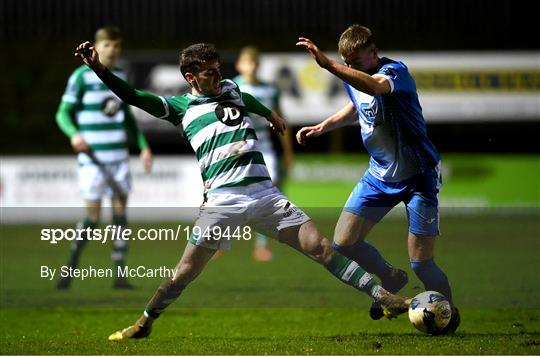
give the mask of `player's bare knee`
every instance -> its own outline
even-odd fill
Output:
[[[328,264],[331,260],[335,253],[334,249],[332,248],[331,243],[328,239],[324,238],[322,240],[321,238],[321,243],[322,251],[319,260],[320,263],[324,265]]]
[[[322,237],[320,233],[316,227],[312,226],[307,226],[300,229],[299,235],[299,239],[300,245],[303,251],[308,254],[312,255],[316,255],[321,253],[322,249],[321,244]]]
[[[306,253],[311,256],[319,263],[324,265],[328,263],[331,259],[334,253],[330,243],[326,238],[320,238],[312,242],[313,246],[312,244],[310,251]]]

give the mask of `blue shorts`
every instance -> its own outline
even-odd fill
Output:
[[[437,195],[441,186],[441,180],[440,171],[434,169],[433,172],[420,174],[401,182],[384,182],[377,179],[367,172],[354,188],[345,205],[344,210],[378,223],[392,208],[401,202],[405,203],[407,212],[409,232],[419,236],[439,236],[439,211]]]

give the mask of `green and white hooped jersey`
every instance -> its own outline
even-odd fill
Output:
[[[252,95],[264,105],[268,108],[274,111],[276,110],[278,106],[280,93],[278,87],[272,83],[261,82],[254,84],[248,83],[240,76],[234,78],[235,83],[237,83],[241,91]],[[253,124],[259,140],[259,146],[260,150],[266,153],[274,153],[274,149],[271,137],[271,130],[266,119],[254,113],[250,113],[250,117],[252,118]]]
[[[68,80],[68,85],[62,98],[63,102],[74,104],[76,108],[75,120],[80,134],[89,145],[99,160],[104,163],[112,163],[127,160],[129,156],[125,121],[127,106],[110,90],[105,85],[93,71],[85,65],[75,70]],[[78,154],[79,164],[87,164],[91,160],[84,154]],[[126,76],[123,71],[116,69],[112,73],[125,80]]]
[[[258,148],[257,136],[238,87],[233,81],[225,79],[221,82],[222,90],[221,95],[214,97],[195,96],[188,94],[176,97],[161,97],[167,113],[161,118],[167,120],[181,128],[192,147],[196,155],[206,191],[212,190],[223,187],[244,186],[263,181],[271,180],[262,155]]]

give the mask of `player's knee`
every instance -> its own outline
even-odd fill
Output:
[[[309,229],[307,230],[301,230],[300,237],[299,241],[303,251],[309,254],[314,254],[320,250],[321,240],[321,236],[317,229]]]
[[[324,238],[319,238],[316,243],[312,246],[310,251],[308,254],[314,258],[318,263],[325,265],[330,261],[332,257],[334,252],[329,241]]]

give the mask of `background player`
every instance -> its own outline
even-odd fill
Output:
[[[95,228],[100,220],[101,202],[102,197],[111,196],[113,209],[112,225],[123,227],[127,226],[126,207],[130,186],[129,157],[127,136],[128,132],[134,136],[141,151],[140,157],[146,172],[150,172],[152,163],[152,155],[148,144],[144,136],[137,126],[128,106],[120,101],[87,66],[83,65],[76,69],[71,76],[56,115],[57,122],[61,130],[69,137],[73,150],[78,153],[79,170],[78,174],[80,191],[86,206],[86,218],[78,224],[79,228]],[[95,32],[95,49],[100,55],[102,63],[117,75],[126,78],[125,73],[115,66],[122,47],[122,39],[119,30],[113,27],[102,27]],[[124,267],[127,248],[127,241],[113,239],[111,256],[116,266]],[[68,265],[75,268],[78,264],[80,255],[88,240],[79,240],[72,243]],[[122,192],[113,192],[101,168],[85,153],[92,152],[96,158],[112,176]],[[132,288],[131,284],[124,277],[116,277],[113,286],[117,288]],[[59,280],[57,286],[60,290],[70,287],[71,277],[64,277]]]
[[[419,102],[415,82],[402,62],[379,56],[372,33],[368,28],[358,25],[352,25],[343,32],[339,40],[339,52],[345,64],[341,64],[325,56],[311,40],[300,36],[297,46],[305,47],[320,66],[343,80],[351,101],[340,111],[316,126],[302,128],[297,134],[297,141],[302,144],[309,138],[314,137],[359,120],[363,142],[371,157],[369,167],[364,176],[353,190],[336,225],[333,246],[336,250],[359,263],[365,269],[381,278],[382,286],[395,293],[407,283],[407,277],[404,271],[395,268],[384,259],[376,248],[364,240],[370,231],[398,202],[404,202],[407,209],[409,229],[408,240],[408,251],[412,269],[423,283],[426,290],[434,290],[442,293],[452,301],[451,289],[446,275],[434,262],[435,237],[439,234],[439,214],[437,194],[441,185],[439,153],[428,138],[425,122]],[[459,313],[454,306],[452,320],[448,327],[449,332],[454,332],[459,323]],[[376,304],[369,310],[373,319],[382,318],[382,309]]]
[[[252,95],[264,105],[277,113],[281,116],[280,103],[279,105],[280,96],[279,89],[275,84],[264,82],[258,78],[258,73],[260,53],[258,49],[252,46],[248,46],[241,49],[236,64],[236,68],[239,73],[239,75],[233,79],[239,86],[241,91]],[[291,132],[289,128],[286,129],[284,135],[278,135],[282,149],[283,161],[283,167],[279,164],[278,155],[275,149],[272,140],[270,128],[266,119],[254,113],[249,113],[251,118],[257,135],[259,148],[260,152],[262,153],[271,178],[274,185],[279,188],[282,181],[282,170],[285,177],[292,167],[294,155]],[[255,240],[255,245],[253,253],[253,258],[258,261],[271,261],[272,255],[268,237],[258,233]]]
[[[263,158],[257,147],[257,139],[248,113],[256,113],[266,118],[278,133],[285,131],[285,122],[278,114],[266,108],[251,95],[241,92],[233,81],[221,79],[219,55],[214,47],[208,44],[195,44],[183,50],[180,57],[180,71],[192,88],[191,93],[176,97],[160,97],[133,88],[106,68],[99,60],[99,55],[88,41],[77,47],[75,55],[80,57],[121,99],[146,111],[151,114],[181,127],[197,156],[205,188],[204,201],[192,235],[176,268],[177,275],[164,281],[149,302],[143,314],[135,324],[110,336],[110,340],[147,337],[150,333],[153,321],[160,316],[164,309],[177,299],[187,285],[199,275],[218,248],[227,249],[231,242],[228,238],[206,233],[218,228],[232,231],[237,227],[249,225],[270,234],[319,263],[344,282],[364,292],[394,309],[395,313],[405,312],[408,307],[404,299],[389,293],[377,284],[358,264],[333,250],[328,240],[324,239],[309,217],[296,207],[272,184]],[[199,228],[200,232],[196,233],[195,228]]]

